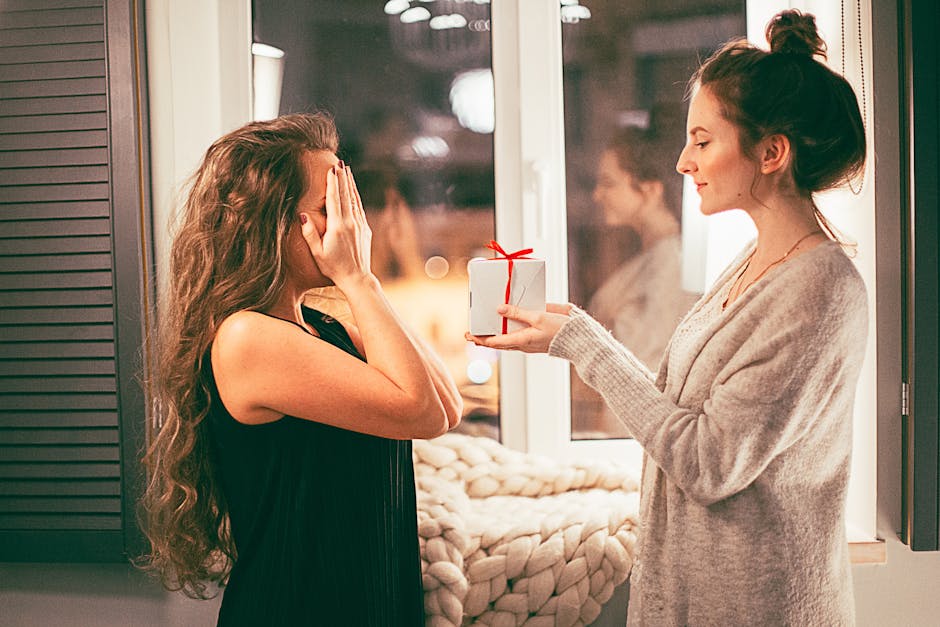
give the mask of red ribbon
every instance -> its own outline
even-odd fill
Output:
[[[521,249],[512,253],[507,253],[495,240],[491,240],[486,247],[494,251],[498,255],[491,258],[491,260],[495,260],[506,259],[508,263],[508,273],[505,294],[505,304],[509,305],[510,299],[512,273],[513,271],[513,259],[528,259],[527,255],[533,252],[532,248]],[[502,334],[507,334],[508,319],[503,316],[502,323]]]

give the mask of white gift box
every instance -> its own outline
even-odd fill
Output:
[[[490,259],[474,258],[468,264],[470,295],[469,328],[471,334],[481,336],[502,334],[503,318],[495,311],[499,305],[506,303],[506,293],[507,281],[511,282],[508,303],[525,309],[545,311],[545,261],[540,259],[514,259],[512,263],[512,274],[510,280],[508,260],[504,258],[496,258]],[[508,320],[507,333],[526,328],[524,323]]]

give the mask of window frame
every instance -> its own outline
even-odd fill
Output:
[[[496,236],[506,250],[532,246],[535,256],[546,260],[546,293],[548,302],[566,302],[568,298],[567,271],[567,246],[561,22],[559,2],[519,3],[494,0],[491,6],[495,100],[494,166],[496,173]],[[502,442],[512,448],[544,455],[561,460],[598,456],[631,461],[638,469],[642,452],[633,440],[571,441],[569,363],[544,355],[505,353],[500,355],[500,406]]]
[[[534,247],[536,256],[546,259],[548,301],[567,302],[567,246],[561,25],[559,2],[521,3],[492,0],[493,71],[495,88],[496,126],[494,141],[496,180],[496,232],[504,248]],[[634,440],[571,440],[570,364],[547,356],[505,353],[500,356],[500,395],[502,442],[510,447],[562,460],[585,458],[621,460],[639,471],[643,451]],[[856,404],[856,454],[872,463],[853,470],[848,507],[850,539],[869,543],[877,538],[876,472],[875,468],[877,404],[862,412]],[[781,9],[790,7],[793,2],[766,3],[750,0],[746,4],[750,39],[761,39],[767,19]],[[871,284],[870,304],[873,327],[864,368],[870,380],[882,381],[882,361],[875,362],[876,350],[885,350],[878,342],[876,304],[882,302]],[[882,264],[894,245],[890,235],[880,238],[869,255],[878,254],[874,271],[883,275]],[[866,34],[871,32],[871,7],[865,2],[859,18]],[[832,12],[814,0],[804,0],[799,7],[807,11]],[[876,392],[860,384],[860,397],[866,393],[877,401],[882,385]],[[868,182],[877,177],[871,157]],[[872,98],[869,94],[867,118],[872,119]],[[870,66],[864,79],[871,86]]]

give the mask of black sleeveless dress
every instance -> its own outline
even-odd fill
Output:
[[[218,625],[295,625],[413,627],[424,625],[423,602],[411,442],[386,439],[287,416],[272,423],[250,426],[236,421],[221,403],[207,354],[206,362],[211,396],[208,419],[214,469],[228,510],[238,556],[224,591]],[[304,308],[304,317],[324,340],[362,359],[341,324],[317,311]],[[330,389],[318,389],[315,372],[309,386],[319,394],[331,394]]]

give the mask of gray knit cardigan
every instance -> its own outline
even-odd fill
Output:
[[[837,243],[827,241],[771,270],[706,327],[686,355],[671,355],[669,346],[656,378],[602,326],[577,307],[554,339],[548,353],[572,361],[582,379],[597,390],[645,450],[638,548],[631,579],[628,625],[853,625],[854,605],[844,516],[851,450],[854,397],[867,336],[867,304],[863,280]],[[693,312],[735,276],[753,245],[735,260],[694,308]]]

